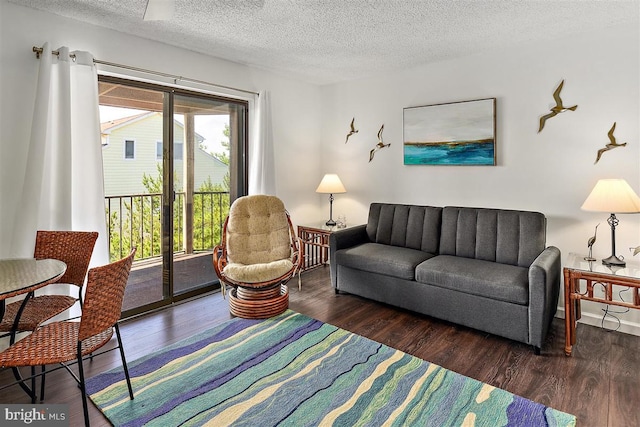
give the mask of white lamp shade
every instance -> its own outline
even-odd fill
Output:
[[[627,182],[623,179],[600,179],[597,183],[583,204],[581,209],[588,211],[615,213],[636,213],[640,212],[640,199]]]
[[[316,190],[317,193],[329,193],[333,194],[340,193],[345,193],[346,190],[340,179],[337,174],[326,174],[319,185]]]

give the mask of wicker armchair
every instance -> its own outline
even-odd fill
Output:
[[[86,277],[89,264],[98,235],[96,232],[62,231],[37,231],[34,254],[34,258],[39,259],[51,258],[60,260],[66,263],[67,267],[65,274],[55,283],[60,283],[78,286],[78,295],[80,295]],[[23,301],[17,301],[6,305],[5,313],[0,324],[0,332],[10,332],[15,327],[15,332],[26,331],[32,331],[45,321],[59,314],[72,307],[79,299],[67,295],[41,295],[28,299],[20,316],[18,325],[14,325],[17,316]]]
[[[232,205],[224,224],[221,244],[214,248],[213,263],[224,294],[226,286],[232,286],[229,298],[231,312],[234,316],[246,318],[268,318],[284,312],[288,307],[288,289],[286,284],[295,274],[301,266],[302,259],[299,242],[296,237],[290,217],[281,200],[274,196],[256,195],[238,198]]]
[[[32,367],[31,385],[32,401],[36,401],[35,378],[41,375],[41,398],[44,394],[44,374],[56,368],[45,371],[45,365],[60,364],[78,360],[78,380],[82,394],[85,425],[89,426],[89,421],[84,372],[83,357],[88,355],[97,356],[94,352],[109,342],[115,330],[125,375],[131,400],[134,398],[118,325],[121,314],[123,297],[135,252],[135,247],[127,257],[115,262],[89,270],[82,316],[79,322],[71,321],[60,321],[46,324],[0,353],[0,367],[7,368]],[[42,372],[36,375],[34,369],[37,365],[42,367]]]

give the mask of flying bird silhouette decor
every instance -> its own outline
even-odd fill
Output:
[[[598,223],[595,228],[594,234],[593,236],[589,238],[587,243],[589,251],[589,255],[588,256],[584,258],[584,260],[589,261],[595,261],[596,259],[592,257],[592,253],[593,245],[594,245],[596,241],[597,229],[599,225]]]
[[[350,124],[350,130],[346,137],[345,141],[345,145],[348,142],[349,138],[350,137],[356,133],[358,133],[358,129],[357,131],[354,126],[354,122],[355,118],[352,118],[352,120]]]
[[[378,132],[377,136],[378,138],[378,142],[376,145],[370,152],[369,163],[373,160],[375,153],[379,150],[383,148],[388,147],[392,144],[389,143],[387,144],[384,144],[382,136],[383,128],[384,130],[384,124],[383,124]]]
[[[629,251],[633,251],[633,256],[636,256],[639,252],[640,254],[640,246],[638,246],[634,248],[633,247],[629,249],[631,250]]]
[[[605,148],[600,149],[597,153],[597,157],[594,163],[596,165],[601,158],[601,157],[604,152],[611,150],[618,147],[623,147],[627,145],[627,143],[626,142],[621,144],[617,143],[615,138],[613,135],[616,126],[616,122],[615,121],[611,129],[609,130],[608,135],[610,142],[610,143],[605,145]]]
[[[550,109],[550,113],[540,117],[540,123],[538,133],[541,132],[544,127],[547,120],[563,112],[568,111],[575,111],[579,105],[575,105],[571,107],[564,107],[562,99],[560,97],[560,93],[562,89],[564,84],[564,80],[563,79],[554,92],[553,97],[556,103],[556,105]]]

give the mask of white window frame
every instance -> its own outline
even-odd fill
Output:
[[[131,138],[124,138],[123,147],[123,154],[124,160],[130,161],[131,160],[135,160],[136,158],[136,149],[137,143],[135,139]],[[133,144],[133,157],[129,158],[127,156],[127,142],[132,142]]]

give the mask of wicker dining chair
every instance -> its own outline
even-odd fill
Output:
[[[39,325],[70,308],[79,300],[82,305],[81,291],[85,281],[89,264],[98,235],[98,232],[64,231],[47,231],[41,230],[37,232],[34,254],[34,258],[39,259],[53,258],[63,261],[67,266],[66,272],[59,280],[53,283],[74,285],[78,287],[78,298],[67,295],[41,295],[30,298],[27,302],[19,318],[20,319],[15,332],[35,330]],[[16,301],[6,305],[5,313],[0,324],[0,332],[11,332],[22,301]]]
[[[41,396],[44,395],[44,374],[58,368],[44,370],[45,365],[63,364],[77,360],[79,378],[77,378],[82,394],[85,425],[89,426],[89,420],[84,371],[83,358],[98,356],[94,352],[109,342],[115,331],[122,362],[131,400],[134,397],[118,324],[120,318],[124,294],[135,252],[135,247],[127,257],[115,262],[89,270],[82,314],[79,321],[59,321],[46,324],[0,353],[0,367],[9,368],[32,367],[31,385],[32,399],[36,399],[35,386],[35,377],[41,376]],[[42,372],[36,375],[33,367],[42,366]]]

